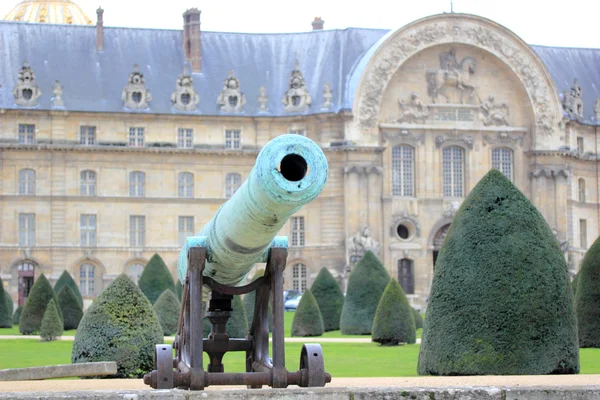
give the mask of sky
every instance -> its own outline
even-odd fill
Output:
[[[168,29],[182,29],[182,14],[187,8],[196,7],[201,10],[201,29],[208,31],[263,33],[300,32],[312,30],[311,23],[314,17],[321,17],[325,22],[325,29],[343,29],[349,27],[395,29],[422,17],[450,11],[451,0],[371,0],[364,1],[338,0],[301,0],[297,1],[283,0],[168,0],[164,1],[120,0],[75,0],[95,23],[97,7],[101,6],[104,10],[104,26]],[[454,12],[474,14],[489,18],[511,30],[529,44],[553,46],[600,48],[600,35],[597,28],[600,14],[600,0],[588,0],[548,1],[544,0],[453,0]],[[0,0],[0,18],[4,17],[20,0]]]

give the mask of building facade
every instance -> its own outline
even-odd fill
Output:
[[[498,168],[534,203],[556,234],[573,275],[578,269],[582,256],[598,234],[599,206],[598,142],[600,50],[530,46],[500,24],[477,16],[451,13],[429,16],[392,31],[367,29],[323,30],[323,20],[315,19],[312,32],[274,35],[202,32],[198,9],[184,12],[183,30],[157,30],[103,27],[103,11],[98,9],[96,25],[52,24],[35,22],[0,21],[0,87],[0,276],[13,299],[23,302],[35,278],[43,272],[53,283],[65,269],[73,275],[88,303],[121,272],[137,280],[150,256],[158,252],[176,277],[176,262],[181,243],[203,226],[249,174],[259,150],[271,139],[286,132],[305,135],[320,145],[329,160],[330,174],[323,194],[292,217],[280,233],[291,238],[285,288],[305,290],[323,266],[331,270],[343,287],[354,264],[366,250],[374,250],[403,287],[414,307],[425,309],[437,254],[457,208],[474,185],[490,168]]]

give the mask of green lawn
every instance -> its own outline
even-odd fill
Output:
[[[0,336],[5,335],[21,335],[20,331],[18,326],[14,326],[11,328],[0,328]],[[76,330],[68,330],[63,333],[63,336],[74,336],[76,332]],[[22,336],[25,338],[28,336],[24,335]]]

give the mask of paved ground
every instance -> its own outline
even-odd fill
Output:
[[[445,387],[532,387],[580,386],[591,385],[596,386],[600,384],[600,375],[545,375],[543,376],[497,376],[437,377],[372,378],[334,378],[327,387]],[[108,379],[104,380],[60,380],[0,382],[0,392],[52,391],[105,390],[151,390],[148,386],[144,385],[141,379]],[[227,390],[244,388],[239,386],[213,386],[205,390]]]

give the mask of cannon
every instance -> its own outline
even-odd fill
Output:
[[[285,134],[273,139],[262,148],[248,178],[228,201],[219,208],[214,216],[196,236],[189,237],[178,258],[178,277],[183,286],[182,302],[177,333],[173,345],[161,344],[155,346],[154,370],[144,376],[144,382],[156,389],[183,388],[193,390],[202,390],[211,385],[245,385],[250,388],[259,388],[266,385],[276,388],[284,388],[291,384],[306,387],[325,386],[331,379],[331,375],[325,372],[322,350],[319,344],[304,344],[301,351],[299,370],[291,372],[286,369],[283,318],[284,313],[283,290],[288,242],[285,236],[276,236],[291,215],[320,194],[327,180],[328,163],[321,149],[311,140],[301,135]],[[256,290],[253,321],[246,338],[230,338],[226,332],[226,323],[231,315],[233,295],[245,294]],[[222,361],[225,354],[232,351],[245,352],[246,372],[226,372]],[[265,275],[249,284],[239,286],[256,263],[266,263]],[[273,314],[272,359],[269,350],[269,328],[268,319],[270,300]],[[211,334],[203,339],[203,316],[211,322]],[[209,355],[208,368],[204,369],[203,352]]]

